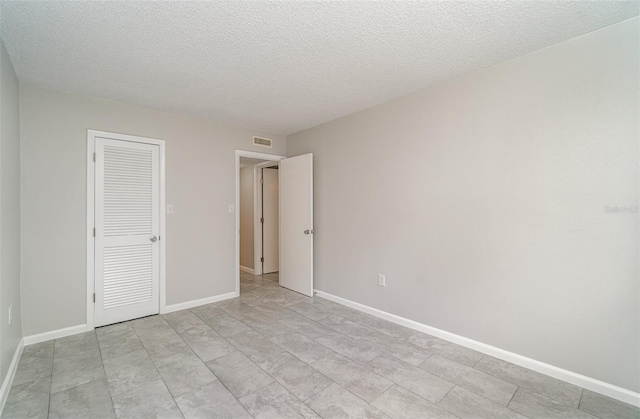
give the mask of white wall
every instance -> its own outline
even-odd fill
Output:
[[[638,255],[639,145],[639,22],[637,18],[575,39],[287,137],[287,154],[291,156],[313,151],[315,166],[315,277],[317,289],[634,391],[640,391],[640,300]],[[604,207],[635,207],[635,213],[608,213]],[[387,288],[376,286],[377,273],[387,274]]]
[[[171,305],[235,291],[235,215],[228,212],[228,205],[235,203],[235,148],[264,152],[264,148],[252,147],[252,134],[274,138],[273,153],[284,154],[285,142],[282,136],[231,127],[196,118],[146,109],[115,102],[84,97],[27,86],[21,86],[22,147],[22,285],[24,334],[30,335],[86,323],[86,154],[87,128],[162,139],[166,140],[166,203],[174,205],[175,214],[166,216],[167,282],[167,304]]]
[[[20,289],[20,130],[19,83],[2,40],[0,38],[0,385],[4,380],[13,356],[22,336]],[[12,306],[12,323],[8,324],[8,307]]]
[[[252,269],[254,268],[254,166],[248,166],[240,169],[240,265]]]

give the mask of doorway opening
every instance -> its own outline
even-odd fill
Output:
[[[315,231],[313,225],[313,155],[309,153],[288,158],[266,154],[236,150],[236,198],[235,202],[236,226],[236,284],[235,295],[240,296],[240,237],[241,233],[240,222],[240,160],[247,164],[253,163],[254,171],[278,164],[278,204],[279,228],[278,237],[279,245],[277,285],[308,297],[313,297],[313,236]],[[254,272],[264,267],[261,261],[253,265]],[[255,252],[255,242],[262,242],[254,240],[254,261],[263,251]],[[257,199],[254,202],[254,221],[259,211],[255,208]],[[258,235],[263,229],[253,229]]]
[[[240,296],[240,275],[254,276],[265,275],[277,283],[279,267],[279,223],[278,172],[279,161],[285,157],[273,155],[243,151],[236,151],[236,234],[236,294]]]
[[[238,209],[240,220],[240,270],[253,275],[271,274],[279,271],[279,213],[278,176],[278,162],[268,161],[264,162],[252,159],[240,158],[240,196]]]
[[[259,256],[260,268],[262,274],[271,274],[279,272],[279,195],[278,191],[279,187],[278,170],[278,165],[270,165],[259,168],[259,182],[256,183],[258,192],[259,223],[254,223],[254,233],[261,236],[261,242],[255,248],[260,247],[261,252],[257,252],[255,259],[257,264]]]

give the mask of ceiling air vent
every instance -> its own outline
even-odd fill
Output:
[[[254,136],[253,139],[253,144],[256,145],[264,147],[272,148],[272,140],[267,138],[258,137]]]

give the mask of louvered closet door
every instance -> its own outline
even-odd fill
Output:
[[[160,267],[158,235],[160,230],[159,213],[159,146],[102,138],[96,138],[96,176],[95,203],[96,239],[95,248],[96,284],[95,320],[96,327],[159,313],[159,277]]]

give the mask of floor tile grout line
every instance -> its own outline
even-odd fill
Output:
[[[578,407],[575,407],[541,393],[538,392],[533,389],[527,388],[528,387],[519,386],[518,389],[522,389],[523,392],[529,392],[532,394],[537,396],[548,400],[554,403],[557,403],[569,408],[573,410],[579,410],[592,416],[597,417],[597,416],[591,413],[585,412],[579,409],[579,405],[578,403]],[[582,397],[582,392],[580,398],[581,399]],[[582,387],[581,390],[583,390]]]
[[[198,357],[211,372],[216,378],[218,382],[220,382],[223,387],[235,398],[238,403],[250,416],[254,417],[254,415],[251,415],[240,401],[239,399],[227,386],[215,373],[215,372],[211,370],[205,361]],[[221,338],[230,345],[238,352],[242,354],[242,355],[246,357],[243,352],[239,350],[232,342],[228,341],[226,337],[220,335]],[[189,311],[206,324],[206,322],[195,313],[193,313],[190,309]],[[206,362],[209,362],[223,357],[227,355],[223,355],[221,356],[213,359],[209,361]],[[246,358],[251,362],[253,362],[248,357]],[[213,331],[213,328],[212,328],[207,324],[208,328],[209,326]],[[260,368],[257,364],[253,363],[259,368]],[[272,379],[274,378],[269,375]],[[251,330],[253,330],[252,327]],[[263,388],[267,386],[262,387]],[[249,393],[252,394],[254,393]]]
[[[577,409],[580,410],[581,410],[580,407],[581,406],[584,393],[584,389],[581,389],[580,399],[579,400]]]
[[[457,387],[470,392],[477,396],[482,398],[493,404],[495,404],[499,406],[512,411],[516,412],[511,409],[487,398],[474,392],[467,389],[459,385],[455,384],[454,385],[450,390],[449,390],[445,396],[440,399],[436,405],[437,405],[439,408],[442,401]],[[444,407],[441,407],[444,410],[450,413],[455,415],[454,413]],[[524,416],[526,415],[521,415]]]
[[[484,353],[481,358],[471,367],[474,369],[476,369],[476,367],[486,356]]]
[[[305,401],[310,399],[315,396],[315,394],[312,396],[311,396],[304,401],[302,401],[303,404],[313,412],[321,418],[323,418],[320,414],[319,412],[318,412],[311,406]],[[324,389],[320,391],[323,391],[327,389],[327,388],[331,386],[331,384]],[[321,392],[316,393],[317,394]]]
[[[458,416],[444,408],[439,406],[439,403],[446,398],[446,396],[456,387],[460,387],[453,383],[452,382],[453,386],[442,396],[438,402],[433,402],[405,387],[400,384],[394,382],[394,386],[395,385],[412,394],[417,397],[442,410],[456,417],[458,417]]]
[[[49,418],[51,409],[51,402],[53,379],[53,369],[55,357],[55,354],[56,340],[54,340],[53,347],[53,352],[51,360],[51,371],[49,389],[49,398],[47,406],[47,418]]]
[[[601,416],[595,414],[581,409],[580,407],[581,407],[585,389],[583,387],[582,390],[579,403],[577,409],[582,412],[586,413],[595,417],[601,419]]]
[[[290,390],[281,382],[277,378],[272,375],[265,369],[260,366],[247,357],[253,364],[259,368],[274,381],[242,397],[246,397],[252,394],[254,394],[275,383],[276,383],[285,389],[285,390],[299,401],[309,407],[313,412],[313,409],[306,404],[305,400],[307,400],[324,390],[336,382],[328,377],[325,377],[331,381],[331,384],[330,384],[307,398],[304,400],[300,399],[297,395]],[[238,398],[237,398],[239,403],[242,404]],[[318,371],[315,371],[321,374],[323,374]],[[288,351],[284,351],[288,353]],[[314,411],[314,413],[318,413]]]
[[[242,404],[240,401],[227,386],[209,367],[205,362],[201,360],[209,370],[214,376],[219,383],[228,391],[231,396],[235,398],[238,403],[249,415],[253,417],[255,415],[251,415]],[[219,358],[221,358],[227,355],[224,355],[214,359],[215,360]],[[237,349],[236,347],[236,351],[241,352]],[[206,361],[209,362],[214,360],[209,360],[211,361]],[[231,344],[230,342],[227,343]]]
[[[358,322],[345,317],[343,316],[337,315],[335,316],[340,317],[345,320],[352,323],[369,330],[373,332],[381,333],[385,335],[388,338],[398,339],[398,338],[391,336],[380,331],[369,327]],[[343,333],[338,330],[330,326],[326,325],[325,326],[330,328],[340,333]],[[356,339],[357,341],[357,338],[353,338]]]
[[[185,417],[184,413],[175,399],[168,386],[164,378],[160,372],[154,360],[151,355],[148,351],[146,346],[140,337],[133,324],[131,324],[133,330],[136,335],[140,341],[144,349],[152,363],[162,382],[173,401],[183,418]],[[158,315],[166,322],[166,320],[159,313]],[[167,322],[170,328],[175,331],[171,325]],[[176,333],[182,340],[182,337],[176,332]],[[186,345],[191,349],[190,346]],[[186,342],[182,341],[186,344]]]
[[[242,350],[231,342],[226,341],[231,345],[239,352],[243,354],[246,358],[273,380],[272,382],[258,389],[257,389],[243,397],[259,392],[271,384],[276,383],[281,386],[290,394],[317,414],[321,416],[311,408],[304,400],[300,399],[297,395],[287,388],[284,384],[265,369],[253,361],[246,355],[242,351]],[[307,400],[329,387],[332,383],[338,384],[335,381],[318,371],[309,364],[301,360],[299,360],[304,363],[304,365],[314,369],[315,372],[320,374],[331,382],[330,384],[307,398]],[[299,359],[293,354],[276,343],[272,342],[269,338],[263,335],[257,330],[252,327],[247,325],[251,330],[259,334],[273,344],[281,348],[284,352],[297,359]],[[237,397],[231,393],[238,401],[242,405],[238,397]],[[242,319],[236,318],[238,320],[242,322]],[[220,380],[222,384],[226,387],[222,381]],[[277,321],[276,319],[270,318],[273,320]],[[297,332],[293,330],[291,332]],[[228,313],[232,316],[234,315]]]
[[[519,387],[518,385],[507,381],[503,379],[489,374],[485,372],[463,364],[457,363],[462,366],[470,368],[478,373],[486,375],[505,384],[515,386],[516,389],[511,396],[509,401],[505,407],[507,407],[510,402],[513,398]],[[428,373],[451,383],[463,389],[484,397],[478,393],[474,390],[464,385],[456,383],[451,381],[445,377],[434,372],[428,371],[424,369],[419,366],[416,367],[419,368]],[[497,404],[503,405],[497,401],[486,398],[491,401]],[[429,358],[428,359],[419,365],[425,364]],[[456,362],[448,358],[447,359],[451,361]]]
[[[221,355],[215,358],[206,361],[196,353],[191,344],[185,340],[181,333],[178,332],[174,327],[169,324],[174,330],[182,339],[189,347],[199,360],[206,366],[206,363],[214,360],[226,355]],[[187,309],[190,312],[206,325],[205,326],[215,333],[223,340],[229,345],[233,346],[231,342],[228,341],[225,337],[221,335],[194,313]]]
[[[503,406],[498,403],[487,398],[474,392],[477,396],[481,397],[488,401],[503,407],[507,408],[507,409],[516,413],[524,417],[530,417],[513,409],[508,406]],[[537,395],[546,398],[550,400],[554,400],[535,392],[533,393]],[[515,395],[515,393],[522,387],[518,387],[518,388],[512,397],[512,400]],[[465,390],[470,391],[460,386],[457,386],[464,389]],[[509,403],[510,405],[511,403],[511,399]],[[522,389],[525,390],[527,389]],[[569,405],[564,405],[567,406]]]
[[[279,384],[299,400],[304,403],[305,401],[301,399],[294,393],[290,390],[282,383],[275,377],[265,369],[261,367],[261,366],[254,362],[254,366],[255,365],[262,370],[268,375],[276,382]],[[321,372],[314,368],[312,365],[300,360],[304,365],[309,367],[313,369],[317,373],[321,375],[329,380],[333,383],[335,383],[335,381]],[[299,359],[295,355],[291,353],[282,347],[283,351],[297,359]],[[312,398],[311,397],[329,387],[331,384],[328,385],[328,386],[320,390],[311,396],[306,399]],[[253,362],[250,358],[249,360]],[[238,349],[241,353],[240,349]]]
[[[370,403],[372,406],[374,402],[386,394],[390,391],[395,387],[400,387],[397,383],[393,382],[392,381],[392,385],[386,389],[381,393],[374,399]]]
[[[53,386],[53,376],[54,366],[56,355],[56,350],[57,344],[59,340],[65,338],[58,338],[53,340],[53,347],[54,345],[52,360],[51,376],[51,380],[49,392],[49,403],[47,415],[48,418],[50,414],[51,402],[51,397],[56,394],[69,390],[71,390],[80,386],[91,383],[97,380],[96,378],[86,382],[75,385],[66,389],[60,390],[55,393],[52,392]],[[96,339],[96,343],[101,362],[102,368],[104,372],[104,364],[99,344],[99,343],[95,329],[90,331],[81,333],[77,335],[82,335],[86,333],[92,333]],[[79,352],[80,353],[84,353],[93,351],[91,349]],[[106,371],[105,373],[105,382],[106,380]]]
[[[508,407],[511,403],[516,394],[520,388],[520,386],[516,386],[516,389],[510,399],[508,403],[507,404],[507,409]]]
[[[479,371],[518,387],[518,389],[522,389],[524,391],[528,391],[535,394],[546,398],[553,401],[577,410],[581,410],[579,408],[582,398],[582,395],[584,391],[584,388],[550,376],[518,365],[516,364],[512,364],[527,371],[528,372],[532,372],[545,378],[548,378],[564,384],[567,384],[579,388],[581,392],[578,404],[578,406],[571,405],[539,392],[533,388],[528,386],[524,386],[508,379],[500,377],[493,373],[480,370],[474,367],[473,368]],[[491,361],[486,362],[491,362],[496,365],[500,365]],[[477,366],[478,364],[484,357],[475,365]]]
[[[235,398],[237,402],[250,416],[254,417],[254,415],[251,415],[245,407],[240,401],[239,399],[227,386],[205,363],[205,367],[206,365],[212,373],[224,388],[228,391],[231,396]]]
[[[210,326],[201,318],[195,313],[189,309],[186,309],[194,315],[200,320],[210,329],[217,334],[223,340],[229,345],[235,348],[235,347],[226,337],[222,335]],[[207,361],[203,360],[193,349],[189,343],[185,341],[181,334],[179,333],[169,324],[172,328],[190,348],[206,367],[206,363],[212,361],[226,355],[220,356]],[[215,375],[212,370],[213,375]]]
[[[100,346],[100,342],[98,338],[97,333],[94,328],[94,332],[96,336],[96,340],[98,345],[98,349],[100,356],[105,379],[105,382],[107,386],[107,390],[109,394],[109,396],[114,413],[114,417],[118,418],[115,407],[115,403],[113,401],[113,396],[111,392],[111,389],[108,382],[108,378],[106,373],[106,369],[104,365],[104,359],[102,353],[102,349]],[[135,334],[135,329],[134,332]]]
[[[374,375],[383,379],[390,382],[391,386],[388,387],[379,395],[376,398],[388,390],[395,385],[401,386],[394,381],[385,377],[366,367],[366,366],[340,354],[334,351],[334,354],[336,354],[347,359],[348,360],[355,363],[360,366],[366,369]],[[312,365],[328,357],[323,358],[318,360],[313,363],[308,365],[315,369],[317,371],[326,376],[325,374],[318,370]],[[329,377],[328,378],[335,383],[343,387],[340,383],[336,381]],[[381,356],[383,355],[381,354],[366,363],[371,362]],[[357,397],[369,404],[371,404],[362,399],[354,393],[349,391]],[[421,395],[420,397],[424,399]]]
[[[451,389],[439,400],[441,400],[455,387],[460,386],[446,379],[435,374],[433,374],[428,371],[422,369],[418,366],[415,366],[404,361],[396,358],[400,362],[414,368],[416,368],[436,378],[443,380],[452,385]],[[399,383],[385,377],[372,371],[376,374],[386,379],[410,392],[423,399],[424,399],[433,404],[436,404],[419,395],[408,389],[404,387]],[[372,362],[376,359],[383,355],[382,354],[377,357],[368,362]],[[468,390],[474,393],[475,395],[475,392]]]
[[[335,381],[335,384],[339,386],[347,392],[349,393],[363,402],[367,405],[375,409],[376,410],[381,411],[370,403],[363,399],[359,396],[350,390],[339,383]],[[391,380],[387,380],[391,382],[391,385],[384,390],[381,394],[382,394],[397,384]]]
[[[306,365],[310,366],[321,359],[327,358],[325,357],[321,358],[311,363],[308,363],[299,357],[280,345],[280,344],[269,339],[269,341],[270,341],[288,353],[295,357]],[[326,349],[332,351],[333,354],[337,354],[336,352],[309,338],[305,336],[306,338],[310,339],[312,343],[313,342],[316,343]],[[304,336],[304,335],[298,333],[302,336]]]

